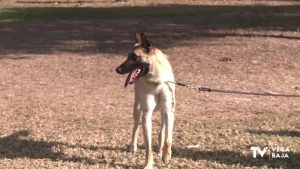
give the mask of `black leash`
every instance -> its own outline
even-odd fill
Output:
[[[300,99],[300,95],[292,94],[276,94],[268,92],[261,93],[253,92],[240,91],[230,90],[212,89],[212,88],[196,86],[192,86],[181,82],[175,81],[169,81],[167,82],[173,83],[177,85],[189,88],[200,92],[214,92],[223,93],[232,94],[247,95],[264,96],[282,97],[299,97]]]

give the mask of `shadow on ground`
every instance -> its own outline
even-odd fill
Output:
[[[55,148],[61,147],[70,148],[81,148],[86,150],[97,151],[115,151],[124,152],[127,150],[121,147],[99,146],[75,145],[71,145],[67,143],[51,141],[37,141],[27,138],[30,136],[30,132],[26,130],[22,130],[14,133],[10,135],[0,138],[0,158],[7,158],[11,159],[20,158],[25,158],[41,159],[45,158],[50,159],[53,161],[59,161],[81,163],[87,164],[91,165],[99,163],[106,163],[109,165],[116,165],[114,164],[110,164],[103,159],[94,159],[86,157],[79,157],[75,156],[69,157],[62,152],[56,151],[55,152]],[[300,154],[292,152],[287,159],[271,159],[267,157],[254,159],[249,155],[245,155],[238,152],[230,151],[226,150],[206,151],[200,151],[196,149],[173,147],[173,157],[178,158],[185,158],[190,159],[194,161],[202,160],[206,160],[228,165],[241,165],[245,167],[254,166],[259,167],[267,165],[269,167],[284,167],[291,168],[296,167],[300,165],[298,161]],[[131,164],[127,164],[122,167],[138,167]],[[123,164],[117,164],[119,166]]]
[[[55,149],[66,148],[81,148],[86,150],[97,151],[102,151],[106,150],[111,151],[120,151],[124,153],[125,149],[120,147],[100,146],[91,146],[75,144],[76,145],[71,145],[67,143],[52,141],[36,141],[30,138],[30,131],[26,130],[22,130],[14,133],[10,135],[0,138],[0,158],[7,158],[11,159],[20,158],[45,159],[45,158],[50,159],[53,161],[58,161],[71,162],[88,164],[107,163],[102,159],[93,159],[86,157],[80,157],[74,156],[70,157],[60,151],[56,151]]]
[[[88,157],[68,156],[61,151],[57,151],[54,149],[64,149],[81,148],[85,150],[96,151],[113,151],[124,152],[127,150],[123,147],[99,146],[92,146],[76,144],[72,145],[67,143],[52,141],[36,141],[30,138],[30,131],[26,130],[22,130],[14,133],[10,135],[6,136],[0,138],[0,159],[5,158],[13,159],[17,158],[21,158],[44,159],[49,159],[53,161],[58,161],[79,163],[83,163],[87,165],[101,164],[104,163],[108,165],[115,166],[115,164],[111,163],[105,159],[101,157],[97,159],[93,159]],[[122,167],[138,167],[131,164],[127,164]]]
[[[252,134],[265,135],[283,136],[294,137],[300,137],[300,133],[299,131],[287,130],[279,130],[275,131],[261,130],[248,130],[246,131]]]
[[[299,31],[300,23],[300,5],[288,6],[264,6],[260,5],[252,6],[201,6],[179,5],[163,5],[161,6],[131,7],[97,8],[61,8],[57,7],[13,8],[5,8],[0,10],[0,32],[1,42],[0,57],[4,58],[8,54],[50,54],[56,52],[67,52],[81,54],[95,54],[99,53],[112,55],[126,53],[132,47],[134,31],[147,32],[153,40],[159,47],[164,49],[182,45],[186,45],[190,41],[204,41],[210,38],[221,38],[229,36],[273,38],[300,39],[299,34],[286,35],[280,34],[272,34],[272,35],[253,33],[233,33],[227,30],[248,29],[259,31],[290,31],[295,32]]]
[[[249,150],[249,155],[245,155],[241,153],[233,151],[226,150],[206,151],[200,151],[196,149],[185,148],[175,147],[173,152],[173,156],[176,158],[185,158],[190,159],[194,161],[202,160],[206,160],[228,165],[240,165],[244,167],[258,167],[267,166],[271,168],[277,168],[281,167],[286,168],[295,168],[299,167],[300,163],[299,164],[298,160],[300,157],[300,153],[293,153],[289,154],[289,158],[287,159],[273,159],[266,156],[263,158],[258,158],[254,159],[250,154],[250,147]]]
[[[46,158],[50,159],[54,161],[62,161],[79,162],[91,164],[94,163],[93,160],[85,157],[67,157],[64,153],[60,152],[56,152],[52,149],[59,146],[69,146],[66,144],[61,142],[43,141],[37,141],[30,139],[26,138],[30,135],[30,132],[26,130],[22,130],[14,133],[10,135],[3,137],[0,138],[0,158],[8,158],[12,159],[17,158],[24,158],[24,157],[28,158],[39,159]]]

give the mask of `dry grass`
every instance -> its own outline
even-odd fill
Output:
[[[227,6],[234,5],[238,5],[242,6],[249,5],[269,5],[273,6],[284,5],[299,5],[299,1],[295,0],[242,0],[244,1],[238,0],[217,0],[219,1],[211,0],[163,0],[165,1],[157,0],[128,0],[128,3],[124,4],[116,1],[117,0],[2,0],[1,3],[6,5],[21,6],[44,6],[53,7],[57,6],[66,7],[109,7],[132,6],[136,6],[163,5],[178,4],[187,5],[185,4],[192,5],[229,5]]]
[[[268,17],[262,13],[255,14],[256,7],[251,12],[236,10],[228,15],[159,17],[151,18],[133,18],[51,21],[40,20],[29,22],[4,23],[0,25],[0,80],[0,168],[142,168],[144,160],[143,138],[139,140],[140,150],[134,155],[126,152],[126,147],[130,141],[132,122],[131,112],[133,103],[132,85],[125,90],[122,85],[126,77],[115,74],[114,68],[123,61],[132,44],[132,35],[135,30],[146,31],[157,45],[169,55],[177,79],[188,83],[218,88],[254,91],[268,91],[300,94],[300,60],[299,56],[300,34],[297,30],[299,17],[299,12],[280,12],[278,17],[270,6]],[[169,166],[165,166],[155,156],[155,168],[290,168],[295,169],[300,167],[300,111],[299,98],[280,98],[228,95],[213,93],[200,93],[177,87],[177,104],[174,137],[173,158]],[[273,146],[288,147],[292,149],[289,159],[251,158],[250,146]],[[159,126],[159,114],[153,116],[154,132],[154,146],[156,145]],[[232,5],[246,5],[255,1],[234,1]],[[296,4],[299,2],[283,1],[273,1],[268,3]],[[189,1],[190,5],[201,1]],[[216,3],[224,3],[228,1],[216,1]],[[231,58],[225,62],[221,58]],[[209,11],[213,11],[213,5]]]

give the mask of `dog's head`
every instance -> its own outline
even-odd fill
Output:
[[[149,57],[153,48],[153,45],[151,41],[146,37],[144,33],[140,34],[136,33],[135,40],[135,44],[133,50],[129,53],[127,58],[121,65],[116,68],[116,72],[119,74],[125,74],[129,73],[125,82],[125,87],[129,84],[133,84],[140,78],[148,74],[149,70],[150,64],[148,60]]]

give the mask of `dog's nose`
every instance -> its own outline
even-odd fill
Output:
[[[121,74],[121,67],[117,67],[116,70],[117,73]]]

